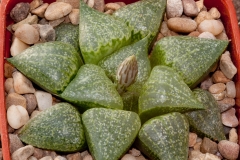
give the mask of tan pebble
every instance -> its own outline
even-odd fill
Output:
[[[226,111],[221,113],[221,118],[222,122],[225,126],[232,127],[237,127],[238,125],[238,120],[235,114],[236,114],[236,110],[233,108],[230,109]]]
[[[225,140],[223,140],[218,143],[218,147],[219,151],[224,158],[234,160],[238,158],[239,152],[239,145],[236,143]]]
[[[235,98],[236,96],[236,90],[235,83],[232,81],[228,82],[226,84],[226,96],[230,98]]]
[[[16,93],[20,94],[33,93],[35,92],[35,88],[33,87],[32,82],[21,73],[17,71],[16,70],[13,74],[14,85],[14,89],[16,92]]]
[[[196,142],[193,147],[194,150],[199,150],[200,151],[201,142]]]
[[[82,160],[81,154],[78,152],[70,154],[69,154],[66,156],[67,160]]]
[[[167,22],[167,24],[169,29],[174,31],[176,32],[185,33],[189,33],[193,31],[197,28],[197,25],[195,21],[190,19],[185,18],[181,18],[175,17],[177,18],[170,18]]]
[[[63,22],[65,21],[65,17],[64,17],[54,20],[49,21],[49,23],[47,23],[53,27],[56,27],[57,26]],[[69,19],[70,20],[69,15],[67,16]],[[70,22],[71,21],[69,21],[69,22]]]
[[[196,2],[193,0],[182,0],[183,6],[183,10],[184,14],[190,17],[194,17],[198,15],[198,8]]]
[[[32,156],[31,156],[27,159],[30,160],[38,160],[36,157]]]
[[[188,160],[203,160],[205,156],[206,155],[202,153],[198,150],[194,150],[190,151]]]
[[[24,94],[23,96],[26,100],[26,108],[28,112],[29,115],[35,110],[37,106],[37,102],[36,98],[34,94]]]
[[[91,8],[93,8],[94,4],[94,0],[88,0],[87,3],[87,5]]]
[[[23,143],[22,143],[17,134],[9,134],[8,137],[9,137],[10,147],[10,152],[11,154],[17,150],[18,149],[22,147],[24,147]]]
[[[31,24],[29,25],[33,24],[37,24],[38,22],[38,16],[34,15],[30,16],[32,15],[29,16],[25,19],[19,22],[12,25],[12,30],[15,31],[16,31],[18,27],[24,24]]]
[[[122,7],[117,3],[108,3],[106,4],[105,5],[104,11],[112,10],[115,11],[119,9],[120,8]]]
[[[15,129],[19,129],[21,127],[25,124],[26,124],[29,119],[29,116],[27,110],[23,107],[19,105],[11,105],[7,110],[7,119],[8,123],[11,127]]]
[[[217,148],[217,143],[206,137],[204,137],[202,143],[200,147],[200,151],[203,153],[209,153],[213,154],[217,153],[218,149]]]
[[[28,24],[24,24],[20,26],[19,26],[15,32],[14,35],[22,41],[27,44],[33,44],[39,41],[39,32],[32,26]]]
[[[205,32],[209,32],[213,34],[214,36],[219,34],[223,31],[224,27],[222,23],[223,22],[221,22],[217,20],[205,20],[201,22],[198,27],[198,30],[200,33]]]
[[[71,23],[69,16],[70,15],[68,15],[64,17],[64,19],[63,23]]]
[[[69,14],[69,18],[72,24],[74,25],[78,25],[79,23],[79,9],[73,9],[71,13]]]
[[[147,160],[144,156],[140,155],[142,156],[135,157],[136,159],[137,160]]]
[[[32,155],[34,151],[34,147],[30,145],[27,145],[27,146],[20,148],[14,152],[11,156],[11,159],[14,160],[26,160]]]
[[[35,110],[31,113],[30,119],[31,119],[36,116],[40,113],[41,113],[41,111]]]
[[[44,16],[45,12],[49,5],[48,3],[45,3],[43,4],[37,8],[31,11],[31,13],[36,15],[42,18],[44,18]]]
[[[55,158],[57,155],[55,151],[47,150],[43,150],[43,157],[46,156],[50,156],[51,158]]]
[[[5,62],[4,65],[4,77],[7,78],[12,78],[12,74],[15,70],[16,72],[16,69],[11,63],[7,62]]]
[[[125,154],[121,159],[122,160],[136,160],[136,159],[133,155],[129,154]]]
[[[33,0],[32,2],[31,0],[30,7],[30,11],[34,10],[35,9],[44,3],[43,2],[42,0]]]
[[[11,93],[7,95],[6,100],[6,108],[8,109],[10,106],[15,105],[20,105],[25,108],[26,108],[26,102],[27,104],[25,97],[22,96],[22,95],[15,93]]]
[[[189,138],[188,147],[192,147],[196,144],[197,138],[197,134],[195,133],[189,132]]]
[[[54,159],[50,156],[46,156],[44,157],[43,157],[40,159],[38,160],[52,160]]]
[[[238,143],[238,136],[236,128],[232,128],[229,133],[229,141],[231,142]]]
[[[233,63],[230,56],[230,52],[228,51],[227,51],[223,54],[222,55],[220,59],[220,68],[223,73],[227,78],[232,79],[237,72],[237,69]]]
[[[213,94],[217,94],[222,92],[226,89],[226,85],[223,83],[215,83],[217,84],[213,84],[213,85],[209,87],[209,92],[211,92]]]
[[[13,78],[7,78],[4,83],[4,88],[5,92],[9,93],[7,92],[11,91],[9,90],[13,88]]]
[[[72,7],[69,3],[59,2],[54,2],[50,4],[46,10],[44,16],[45,14],[45,18],[48,20],[55,20],[63,17],[67,15],[72,11]]]
[[[197,37],[201,34],[197,31],[192,31],[194,32],[192,32],[187,35],[193,37]]]
[[[103,13],[107,14],[111,14],[110,15],[114,13],[114,10],[110,10],[112,9],[106,11]]]
[[[197,9],[198,7],[198,12],[200,12],[203,8],[204,7],[203,0],[198,0],[200,1],[196,1]]]
[[[141,152],[138,150],[134,148],[133,147],[130,151],[129,149],[129,154],[133,155],[133,156],[137,157],[141,155]]]
[[[101,12],[104,12],[105,2],[104,0],[95,0],[93,8]],[[122,7],[122,3],[120,2],[118,4]],[[116,2],[117,3],[117,2]],[[125,3],[124,4],[125,4]]]
[[[182,1],[180,0],[169,0],[167,1],[166,12],[167,18],[169,18],[180,17],[183,13],[183,8]]]
[[[64,157],[63,156],[58,156],[54,158],[54,160],[67,160],[67,159]],[[68,160],[69,160],[69,159]]]
[[[211,16],[215,19],[219,19],[221,16],[221,15],[217,8],[216,7],[212,7],[208,12],[209,12]]]
[[[92,156],[91,155],[87,155],[82,159],[85,160],[93,160]]]
[[[206,153],[205,158],[204,156],[204,160],[222,160],[217,156],[213,154],[207,153]]]
[[[230,81],[232,81],[226,77],[223,73],[222,71],[217,71],[215,72],[214,73],[212,77],[213,82],[216,83],[226,83]]]
[[[15,56],[22,52],[26,49],[30,47],[29,45],[21,41],[19,38],[15,37],[14,36],[13,42],[12,42],[10,50],[11,56]]]
[[[69,4],[75,9],[79,9],[80,1],[78,0],[56,0],[56,2],[64,2]]]
[[[213,39],[217,39],[216,38],[212,33],[208,32],[203,32],[197,37],[202,38]]]
[[[213,19],[211,15],[209,15],[211,14],[206,11],[201,11],[195,19],[194,19],[198,25],[203,21],[205,20],[209,20]]]
[[[212,94],[216,101],[217,100],[218,101],[223,100],[226,94],[226,91],[224,91],[220,93]]]
[[[217,101],[218,106],[220,110],[220,112],[223,112],[233,107],[234,105],[235,107],[235,100],[236,99],[232,98],[225,97],[223,100]]]
[[[43,156],[43,150],[38,148],[34,147],[34,151],[33,156],[37,158],[38,159],[42,158]]]
[[[160,28],[160,32],[164,37],[168,35],[169,29],[167,25],[167,22],[163,21]]]
[[[222,40],[229,40],[228,37],[224,31],[222,32],[218,35],[216,35],[216,38]]]

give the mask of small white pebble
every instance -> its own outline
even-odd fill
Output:
[[[34,93],[36,97],[39,110],[42,111],[47,109],[51,107],[52,105],[52,100],[53,102],[52,95],[50,93],[42,91],[37,91]]]
[[[10,126],[15,129],[18,129],[27,123],[29,119],[29,116],[27,110],[23,107],[19,105],[13,105],[9,107],[7,111],[7,119]]]

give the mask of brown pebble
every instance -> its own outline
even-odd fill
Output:
[[[203,153],[209,153],[213,154],[217,153],[218,149],[217,148],[217,143],[206,137],[204,137],[202,143],[200,147],[200,151]]]
[[[19,135],[13,134],[9,134],[10,149],[10,153],[12,154],[14,152],[18,149],[25,146],[23,144],[21,141],[18,136]]]
[[[209,88],[209,92],[211,92],[213,94],[217,94],[222,92],[226,89],[226,85],[223,83],[218,83],[211,85]]]
[[[239,152],[239,145],[236,143],[225,140],[223,140],[218,143],[218,147],[219,151],[223,157],[229,159],[234,160],[238,158]]]
[[[182,18],[176,17],[174,18],[170,18],[167,22],[168,28],[173,31],[183,33],[189,33],[195,30],[196,30],[197,26],[197,24],[194,20],[186,18]]]
[[[225,126],[232,127],[237,127],[238,125],[238,120],[235,114],[236,114],[236,110],[233,108],[230,109],[226,111],[221,113],[221,116],[222,122]]]
[[[104,12],[105,2],[104,0],[95,0],[94,3],[94,4],[93,8],[101,12]],[[121,6],[119,3],[118,4]]]
[[[67,160],[82,160],[81,154],[78,152],[70,154],[69,154],[66,156]]]
[[[189,140],[188,147],[192,147],[196,144],[197,138],[197,134],[195,133],[189,132]]]
[[[30,11],[30,7],[29,3],[19,2],[21,3],[17,3],[13,9],[11,10],[10,15],[12,19],[16,22],[19,22],[25,19],[28,15]]]
[[[197,31],[192,31],[194,32],[192,32],[187,35],[193,37],[197,37],[201,34]]]
[[[5,62],[4,65],[4,74],[5,78],[12,78],[12,74],[16,69],[13,65],[8,62]]]
[[[12,105],[19,105],[25,108],[26,108],[26,101],[25,97],[22,96],[22,95],[15,93],[11,93],[7,95],[6,100],[6,108],[8,108]]]
[[[223,73],[222,71],[217,71],[213,73],[215,74],[212,75],[212,79],[214,83],[226,83],[230,81],[232,81],[226,77]]]
[[[223,100],[217,101],[218,106],[220,110],[220,112],[223,112],[231,108],[235,105],[235,100],[236,99],[232,98],[225,97]]]

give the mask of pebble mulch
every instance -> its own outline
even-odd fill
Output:
[[[5,73],[5,87],[7,116],[10,145],[10,151],[13,160],[20,160],[24,159],[33,160],[92,160],[93,158],[88,151],[72,153],[73,154],[60,154],[53,151],[49,151],[36,148],[30,145],[24,145],[17,136],[18,131],[28,120],[60,101],[52,95],[34,86],[31,81],[13,67],[8,63],[4,63]],[[238,125],[238,120],[236,116],[234,107],[235,103],[236,92],[235,83],[231,80],[238,71],[232,62],[230,53],[227,50],[221,57],[219,62],[214,68],[210,74],[200,85],[201,88],[207,90],[213,95],[217,102],[221,112],[221,117],[227,139],[217,143],[205,137],[201,138],[195,133],[189,133],[189,160],[202,159],[212,160],[227,159],[237,159],[239,152],[238,137],[236,128]],[[32,45],[38,43],[55,40],[55,35],[54,28],[61,23],[71,23],[75,25],[79,24],[79,0],[62,0],[49,4],[39,0],[34,0],[30,3],[18,3],[12,10],[10,14],[15,23],[7,28],[14,34],[10,52],[13,57]],[[192,0],[168,0],[166,13],[158,35],[158,40],[167,36],[173,36],[182,34],[195,37],[227,40],[228,38],[224,31],[224,27],[220,19],[221,15],[216,8],[207,9],[203,4],[203,0],[195,2]],[[106,4],[101,0],[97,3],[93,0],[85,0],[89,6],[107,14],[111,14],[116,10],[125,5],[123,2],[110,3]],[[122,160],[147,160],[138,149],[131,148],[126,155],[122,156]],[[0,160],[2,158],[0,153]]]

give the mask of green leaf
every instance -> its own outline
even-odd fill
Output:
[[[131,4],[125,5],[127,6],[122,7],[114,12],[113,15],[114,16],[121,19],[127,23],[132,29],[133,27],[133,38],[132,38],[135,42],[142,39],[148,35],[150,35],[149,40],[149,45],[151,42],[157,34],[162,21],[166,6],[166,0],[143,0]]]
[[[106,56],[111,54],[118,49],[131,43],[131,29],[122,21],[117,19],[110,15],[102,13],[91,8],[87,6],[84,2],[80,1],[80,7],[79,38],[80,49],[84,59],[84,62],[87,63],[97,64],[100,60]]]
[[[172,112],[179,112],[183,113],[189,111],[195,110],[204,109],[204,107],[195,97],[189,87],[185,84],[180,76],[172,69],[166,66],[157,66],[154,67],[148,80],[144,85],[140,94],[139,101],[139,115],[143,123],[144,122],[153,117],[164,114]]]
[[[21,140],[26,143],[34,146],[39,148],[57,151],[64,152],[70,152],[81,151],[86,149],[86,142],[82,123],[80,113],[71,105],[67,103],[59,103],[40,113],[40,114],[33,118],[28,121],[21,129],[18,135]]]
[[[75,78],[72,80],[64,91],[60,96],[67,101],[68,101],[74,104],[78,107],[81,112],[83,112],[88,109],[98,107],[121,109],[123,108],[123,103],[121,98],[116,89],[116,87],[106,75],[103,69],[96,65],[92,64],[84,64],[79,70]]]
[[[72,44],[76,50],[76,51],[80,53],[79,40],[79,25],[74,25],[70,23],[61,23],[61,24],[54,28],[55,29],[56,37],[56,41],[61,41],[63,42]]]
[[[226,48],[228,44],[228,41],[222,40],[216,40],[186,36],[172,36],[163,38],[157,42],[154,48],[150,58],[151,63],[152,67],[159,65],[165,65],[170,67],[177,71],[179,75],[183,77],[184,82],[191,88],[195,87],[207,76],[214,65],[218,62],[219,58]]]
[[[89,148],[91,153],[95,160],[119,160],[124,153],[128,151],[135,139],[141,126],[140,120],[137,114],[133,112],[128,111],[118,110],[99,108],[93,108],[95,109],[90,109],[85,112],[82,116],[83,123],[85,131],[87,142]]]
[[[194,111],[185,113],[185,114],[188,119],[190,125],[190,129],[191,131],[196,133],[203,138],[203,137],[207,137],[213,140],[218,141],[225,140],[226,138],[224,133],[223,126],[221,120],[220,111],[218,107],[217,103],[213,96],[207,91],[198,88],[198,89],[193,90],[193,92],[196,98],[205,106],[205,110]]]
[[[52,42],[48,42],[35,45],[25,50],[20,54],[11,58],[6,59],[12,64],[19,70],[27,77],[35,83],[47,91],[54,94],[59,94],[63,92],[63,91],[75,76],[78,70],[83,63],[78,52],[75,50],[73,46],[67,43],[56,41]]]
[[[151,159],[154,160],[187,160],[188,156],[188,143],[189,125],[187,120],[185,116],[179,113],[175,112],[163,115],[151,119],[145,123],[143,125],[139,132],[138,137],[136,142],[138,148],[146,155]]]

